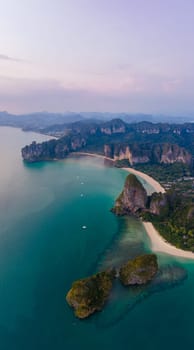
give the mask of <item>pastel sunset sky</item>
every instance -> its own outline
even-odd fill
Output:
[[[161,113],[178,114],[194,114],[194,0],[188,0],[11,0],[0,0],[0,24],[1,29],[0,42],[0,110],[18,113],[46,110],[51,111],[92,111]]]

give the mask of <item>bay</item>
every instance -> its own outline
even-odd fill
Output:
[[[193,327],[194,303],[194,269],[192,261],[177,259],[163,254],[159,255],[160,264],[177,264],[187,270],[188,278],[178,286],[145,296],[134,303],[134,307],[129,308],[128,293],[116,287],[111,301],[103,311],[84,321],[77,320],[66,303],[65,296],[72,282],[113,264],[117,264],[139,253],[150,251],[150,242],[140,222],[133,218],[117,218],[109,211],[122,188],[127,173],[122,170],[109,167],[101,160],[87,157],[54,162],[45,162],[33,164],[23,164],[20,152],[22,146],[33,141],[43,141],[48,137],[12,128],[0,127],[0,159],[1,163],[0,174],[0,350],[38,349],[106,349],[165,349],[172,349],[192,348],[194,342]]]

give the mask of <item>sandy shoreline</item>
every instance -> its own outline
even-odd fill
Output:
[[[149,237],[150,237],[151,243],[151,247],[153,251],[157,252],[161,252],[175,256],[192,259],[194,259],[194,253],[193,253],[189,251],[185,251],[177,248],[166,241],[164,239],[158,232],[155,228],[151,222],[143,222],[143,224]]]
[[[150,184],[154,189],[155,192],[159,192],[164,193],[165,191],[165,189],[161,186],[159,182],[158,182],[150,176],[142,172],[136,170],[132,168],[121,168],[140,177]]]
[[[180,249],[177,248],[166,241],[164,239],[158,232],[155,228],[151,222],[143,222],[144,227],[151,241],[151,246],[152,250],[156,252],[160,252],[171,255],[184,258],[190,259],[194,259],[194,253]],[[121,168],[129,172],[139,176],[147,182],[154,188],[155,192],[160,192],[164,193],[165,189],[154,179],[148,175],[142,172],[141,172],[129,167],[130,168]],[[80,152],[76,152],[75,155],[82,155],[95,157],[109,160],[109,161],[113,162],[115,161],[111,158],[106,157],[102,155],[88,153]]]
[[[125,167],[123,168],[119,168],[134,174],[140,177],[150,184],[153,188],[155,192],[160,192],[164,193],[165,191],[165,189],[154,179],[150,176],[142,172],[141,172],[129,167]],[[75,155],[82,155],[95,157],[103,159],[106,159],[114,163],[114,159],[101,155],[89,153],[80,152],[76,152]]]

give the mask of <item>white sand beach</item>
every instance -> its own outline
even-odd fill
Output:
[[[150,237],[151,243],[151,247],[154,252],[161,252],[175,256],[192,259],[194,259],[194,253],[193,253],[189,251],[185,251],[177,248],[166,241],[164,239],[158,232],[155,228],[151,222],[143,222],[143,224],[149,237]]]
[[[165,189],[161,186],[159,182],[158,182],[150,176],[142,172],[136,170],[132,168],[121,168],[140,177],[150,184],[153,188],[155,192],[159,192],[164,193],[165,191]]]
[[[121,168],[124,170],[134,174],[140,177],[150,184],[153,188],[155,192],[160,192],[164,193],[165,191],[165,189],[154,179],[150,176],[142,172],[136,170],[130,167],[124,167],[126,168]],[[76,152],[75,155],[86,156],[90,156],[99,158],[106,159],[114,163],[114,159],[101,155],[89,153],[80,152]]]
[[[184,258],[190,259],[194,259],[194,253],[180,249],[177,248],[169,243],[160,235],[151,222],[143,222],[143,224],[148,235],[151,241],[151,247],[154,252],[160,252],[171,255]],[[148,175],[142,172],[141,172],[129,167],[125,168],[121,168],[140,177],[150,184],[153,188],[154,188],[155,192],[160,192],[164,193],[165,189],[154,179]],[[90,156],[100,158],[106,159],[113,162],[115,161],[111,158],[106,157],[102,155],[81,152],[77,153],[76,151],[76,155]]]

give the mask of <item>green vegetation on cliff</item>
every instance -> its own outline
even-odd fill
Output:
[[[119,269],[117,277],[116,274],[116,269],[111,269],[106,271],[100,272],[96,274],[91,276],[74,282],[66,297],[67,302],[74,310],[75,316],[81,319],[87,318],[95,312],[100,311],[103,307],[105,303],[108,298],[112,288],[114,278],[118,277],[124,286],[129,286],[142,285],[147,283],[153,279],[156,274],[158,270],[157,257],[153,254],[144,254],[146,255],[139,256],[134,259],[129,261],[121,267]]]
[[[167,190],[171,189],[179,195],[186,202],[190,201],[194,203],[194,177],[192,177],[192,169],[188,165],[180,163],[175,163],[173,164],[145,164],[139,165],[141,164],[135,166],[136,169],[145,173],[151,176],[161,183],[162,186]]]
[[[152,254],[144,254],[146,255],[139,256],[132,260],[130,260],[124,265],[120,268],[119,276],[121,281],[125,286],[130,285],[140,285],[145,284],[154,278],[158,270],[157,257],[156,255]]]
[[[151,221],[163,237],[168,241],[177,247],[186,250],[190,250],[194,252],[194,204],[183,202],[179,196],[176,201],[174,207],[171,206],[166,216],[160,215],[147,215],[147,220]]]
[[[175,162],[177,163],[169,164],[137,164],[134,168],[145,173],[151,176],[161,183],[170,181],[169,182],[177,180],[183,178],[181,177],[191,176],[191,170],[187,164],[184,164],[180,162]]]
[[[192,195],[189,196],[188,193],[181,193],[173,188],[163,193],[154,193],[150,196],[147,195],[145,190],[139,180],[134,175],[130,174],[127,178],[122,192],[116,201],[113,209],[111,210],[117,215],[127,215],[132,214],[142,218],[144,221],[151,221],[163,237],[168,241],[177,247],[182,249],[194,251],[194,200]]]
[[[170,190],[163,194],[154,193],[151,198],[150,210],[146,212],[142,213],[142,218],[147,221],[151,221],[163,237],[178,248],[194,251],[194,204],[191,198],[182,196],[178,194],[175,190]]]
[[[74,282],[71,288],[66,297],[66,299],[69,305],[74,308],[75,314],[77,317],[82,319],[88,317],[96,311],[100,311],[107,299],[112,288],[113,280],[115,276],[115,270],[106,271],[97,273],[97,274],[90,277],[79,280]]]
[[[160,164],[179,163],[188,165],[193,170],[194,144],[193,140],[194,128],[194,124],[184,125],[174,125],[145,123],[128,124],[119,119],[115,119],[105,123],[104,122],[96,123],[92,121],[87,123],[82,121],[66,125],[63,136],[54,142],[48,141],[48,145],[42,144],[32,144],[23,148],[22,153],[23,159],[29,162],[33,162],[51,159],[64,159],[69,153],[76,152],[82,152],[97,153],[113,159],[118,160],[117,165],[130,163],[130,166],[136,166],[136,164]],[[60,127],[56,134],[60,134]],[[50,133],[47,129],[46,133]]]

